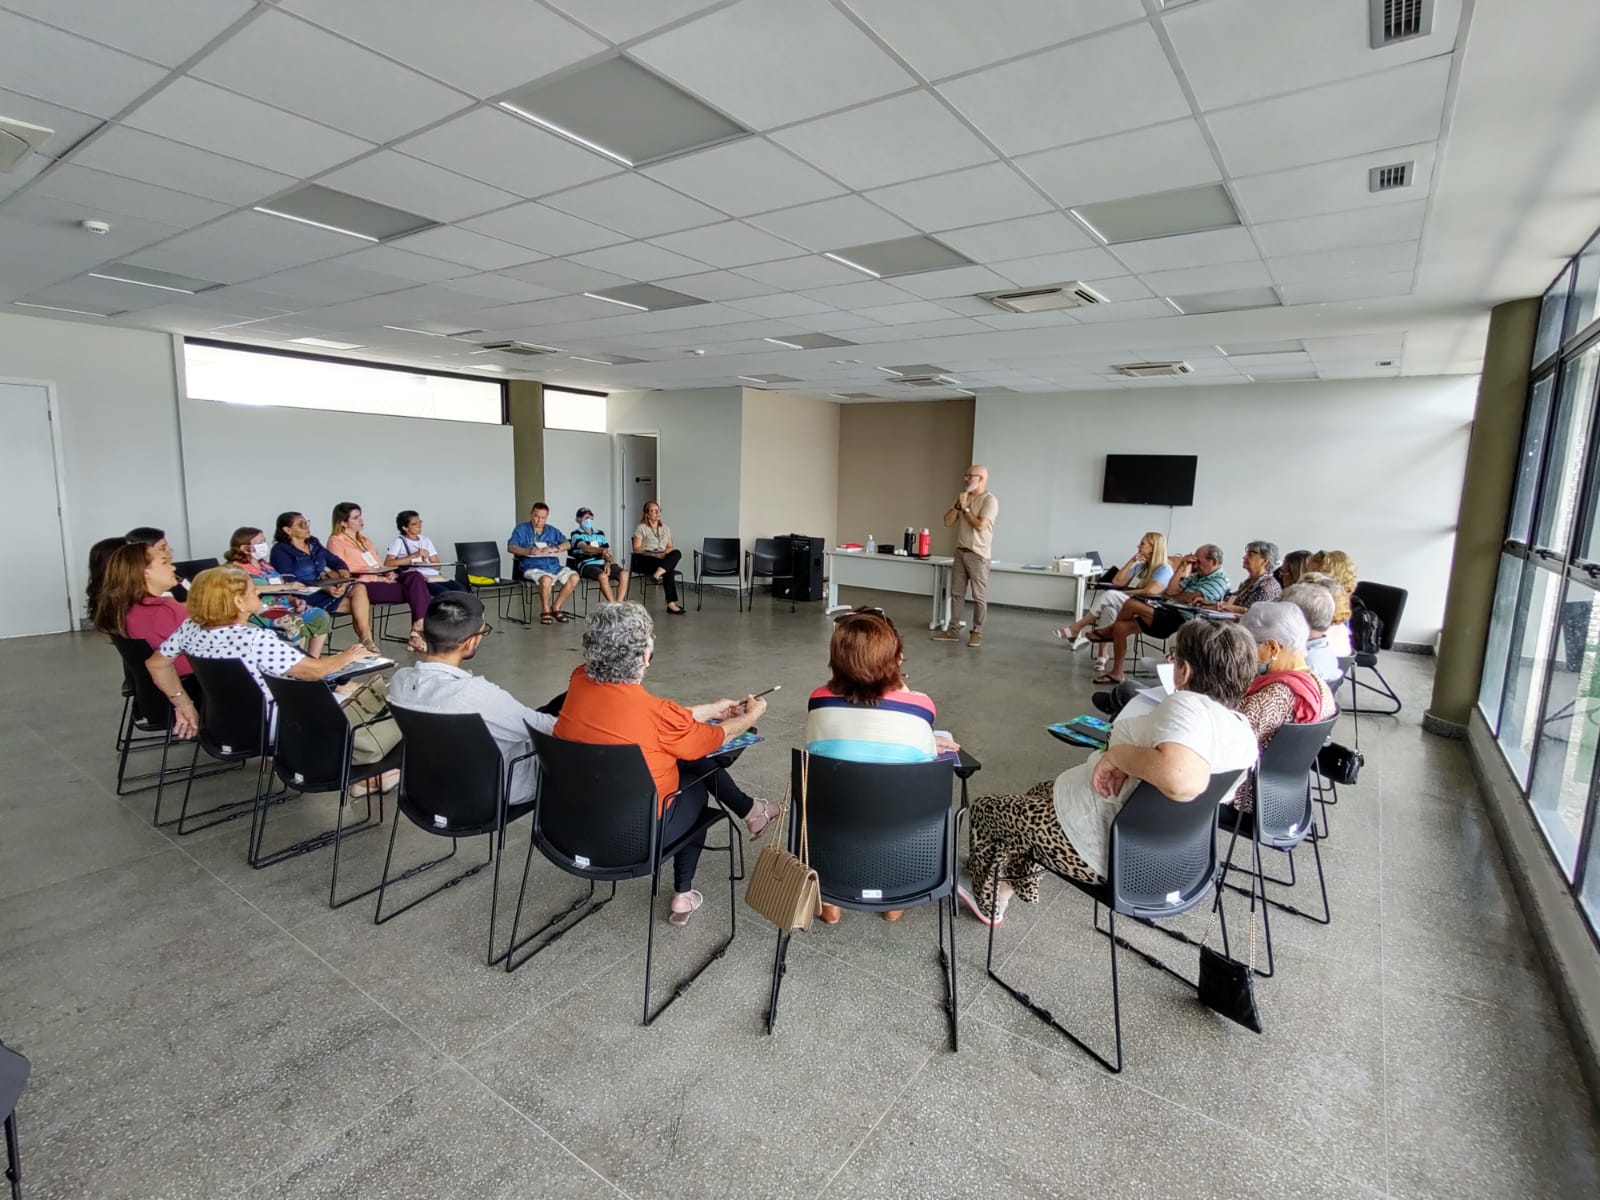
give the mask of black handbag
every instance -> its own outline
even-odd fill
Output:
[[[1358,749],[1352,749],[1333,742],[1328,742],[1319,751],[1317,757],[1317,770],[1324,777],[1339,785],[1353,785],[1357,783],[1359,772],[1364,763],[1364,757]]]
[[[1197,990],[1200,1003],[1208,1008],[1258,1034],[1262,1032],[1262,1025],[1253,985],[1256,942],[1255,913],[1255,896],[1252,888],[1250,927],[1250,957],[1248,963],[1242,963],[1204,945],[1210,934],[1209,928],[1200,946]],[[1221,893],[1219,889],[1213,912],[1214,918],[1220,909]]]

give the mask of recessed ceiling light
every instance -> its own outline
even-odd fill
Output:
[[[1241,221],[1226,188],[1219,183],[1198,186],[1081,206],[1068,210],[1101,241],[1109,244],[1171,236],[1239,225]]]
[[[1263,354],[1286,353],[1304,350],[1304,343],[1298,339],[1288,341],[1253,343],[1231,343],[1227,346],[1218,345],[1214,347],[1219,353],[1226,357]]]
[[[569,357],[575,361],[579,361],[596,365],[613,365],[605,360],[578,355],[570,355]]]
[[[762,340],[784,347],[794,349],[801,349],[802,347],[797,343],[773,337],[767,337]]]
[[[833,365],[859,365],[863,360],[849,359],[842,359],[840,360],[830,360]]]
[[[766,384],[767,380],[759,377],[755,377],[739,375],[735,377],[742,381],[757,384]]]
[[[782,338],[767,337],[763,340],[793,349],[817,349],[856,345],[856,343],[824,333],[800,333],[786,335]]]
[[[850,396],[844,394],[828,393],[825,397],[844,400],[850,398]]]
[[[33,309],[37,309],[103,318],[114,315],[110,312],[100,312],[43,303],[22,301],[18,300],[11,302],[16,306]]]
[[[375,242],[421,231],[438,224],[431,218],[371,201],[316,184],[305,184],[264,204],[255,206],[255,211],[368,241]]]
[[[87,273],[90,277],[112,282],[122,283],[191,295],[221,286],[214,281],[202,280],[150,269],[115,263],[98,270]]]
[[[749,131],[633,60],[620,54],[550,81],[530,84],[503,95],[497,103],[502,109],[625,166],[637,166],[748,135]]]
[[[589,298],[614,304],[639,311],[649,311],[646,305],[632,303],[628,301],[592,292],[585,292],[581,295]]]
[[[1179,303],[1170,297],[1163,297],[1164,302],[1176,312],[1180,315],[1185,315],[1185,310]]]
[[[880,278],[879,273],[866,266],[862,265],[834,252],[824,252],[823,256],[834,261],[875,278]]]
[[[350,350],[362,348],[362,344],[355,344],[314,337],[301,337],[289,339],[292,343],[336,350]]]
[[[1164,298],[1180,313],[1190,315],[1279,306],[1281,301],[1275,290],[1270,287],[1237,289]]]
[[[893,368],[874,365],[872,369],[894,376],[899,376],[901,372]]]
[[[835,252],[827,252],[826,256],[877,277],[890,277],[972,264],[972,260],[931,237],[918,235],[886,241],[842,248]]]
[[[418,328],[388,325],[384,325],[382,328],[394,331],[416,334],[432,337],[443,337],[447,336],[446,334]]]
[[[703,299],[653,284],[627,284],[584,293],[586,296],[649,311],[657,311],[706,304]]]
[[[769,385],[779,383],[792,383],[801,382],[798,378],[780,374],[770,374],[764,377],[736,376],[740,380],[761,385]]]
[[[467,364],[468,368],[502,373],[506,371],[505,367],[499,365],[486,363],[484,364]]]
[[[600,365],[613,366],[637,364],[644,361],[643,359],[622,355],[591,356],[575,355],[569,355],[569,359]]]

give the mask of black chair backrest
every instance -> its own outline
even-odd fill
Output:
[[[1353,595],[1354,599],[1377,615],[1382,622],[1380,645],[1383,650],[1392,649],[1408,598],[1409,590],[1363,580],[1357,583]]]
[[[701,575],[733,574],[738,575],[741,570],[740,556],[741,544],[739,538],[705,538],[702,544],[700,569]]]
[[[770,577],[789,576],[792,572],[792,544],[789,539],[757,538],[752,553],[752,576]]]
[[[189,661],[201,686],[199,741],[202,747],[216,758],[253,757],[265,752],[267,701],[247,667],[238,659],[212,659],[189,656]]]
[[[192,582],[195,577],[202,571],[219,566],[219,559],[212,557],[174,562],[173,568],[180,581],[185,580]]]
[[[603,745],[564,740],[529,727],[541,767],[539,798],[533,817],[532,836],[542,852],[555,863],[599,879],[626,879],[651,874],[657,823],[654,819],[657,796],[655,782],[637,744]]]
[[[929,897],[946,891],[952,883],[949,851],[954,815],[952,804],[953,764],[947,761],[890,764],[847,761],[793,749],[791,756],[791,792],[796,809],[790,820],[790,851],[798,854],[800,842],[800,797],[805,793],[810,861],[826,897],[893,907],[891,902]],[[802,772],[808,758],[808,777],[802,789]]]
[[[273,769],[284,782],[303,791],[329,791],[341,788],[350,756],[351,728],[329,686],[323,681],[266,676],[266,682],[277,708],[276,740]]]
[[[156,684],[145,665],[154,653],[145,639],[113,635],[112,641],[123,661],[125,685],[131,684],[133,690],[135,715],[153,729],[165,730],[170,723],[173,713],[172,705]]]
[[[391,703],[389,708],[401,731],[403,749],[397,806],[416,826],[441,836],[467,836],[497,829],[506,785],[506,770],[500,750],[482,717],[476,713],[441,714],[416,711]]]
[[[1186,803],[1169,799],[1151,784],[1141,782],[1118,813],[1111,826],[1108,862],[1110,873],[1108,880],[1116,911],[1132,916],[1161,917],[1184,911],[1202,899],[1216,876],[1218,864],[1216,840],[1217,811],[1222,799],[1245,774],[1241,771],[1214,775],[1202,795]]]
[[[455,554],[457,561],[455,572],[456,581],[468,585],[468,575],[497,579],[501,578],[501,551],[498,543],[491,541],[455,542]]]
[[[30,1061],[20,1053],[0,1043],[0,1122],[10,1118],[27,1084],[31,1071]]]
[[[1309,832],[1312,817],[1309,772],[1337,719],[1337,714],[1333,718],[1305,724],[1285,724],[1276,731],[1263,750],[1258,767],[1255,793],[1255,817],[1263,843],[1283,847],[1297,845]]]

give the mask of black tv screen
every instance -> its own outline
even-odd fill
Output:
[[[1181,455],[1106,455],[1102,503],[1140,504],[1163,506],[1192,506],[1197,462],[1197,456]]]

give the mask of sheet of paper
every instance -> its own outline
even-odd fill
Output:
[[[1171,695],[1175,690],[1175,664],[1165,662],[1158,665],[1156,669],[1159,681],[1166,694]]]

